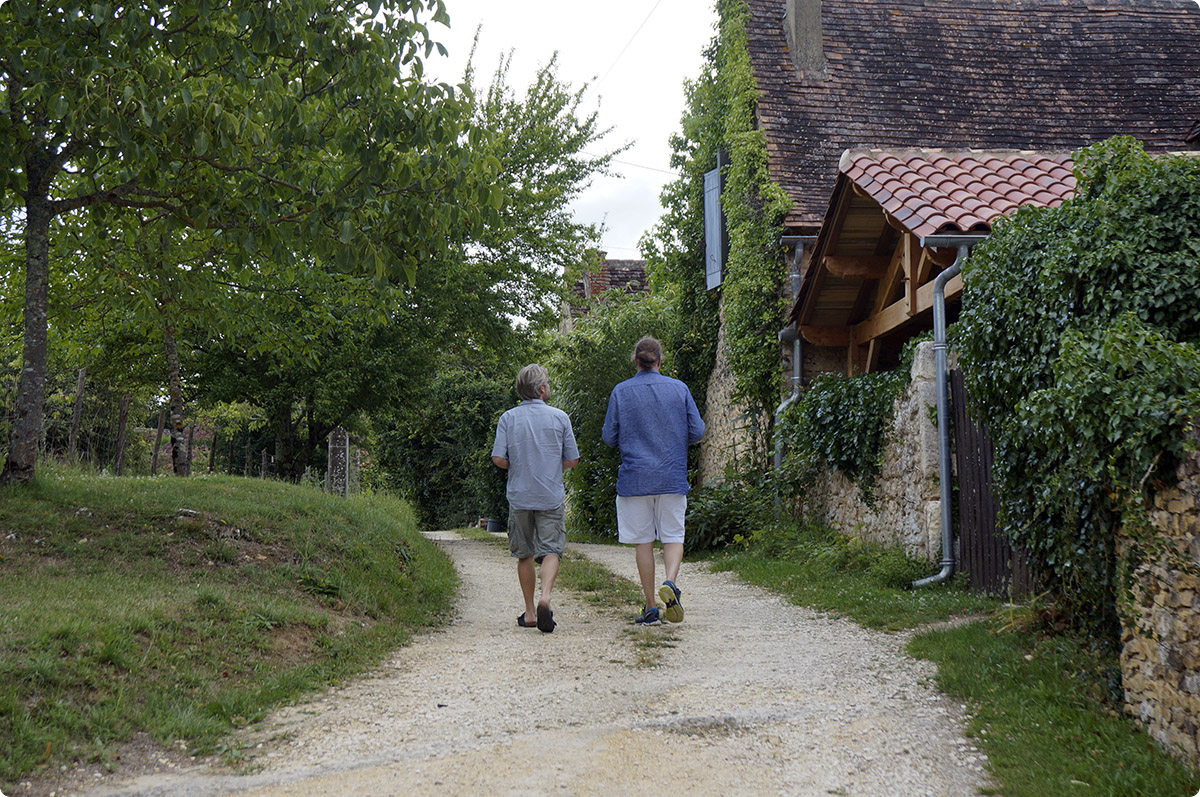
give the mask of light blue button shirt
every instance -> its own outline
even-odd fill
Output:
[[[687,480],[687,447],[703,438],[705,426],[689,390],[683,382],[651,370],[638,372],[635,376],[616,385],[611,393],[601,438],[608,445],[619,449],[621,458],[617,481],[617,494],[622,497],[667,494],[686,495],[690,489]]]
[[[580,458],[570,419],[565,412],[538,399],[528,400],[502,414],[498,422],[492,456],[506,458],[509,463],[506,495],[511,508],[521,510],[545,510],[558,508],[564,504],[563,462]]]

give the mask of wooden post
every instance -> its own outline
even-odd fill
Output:
[[[126,438],[127,419],[130,397],[126,394],[121,397],[119,408],[119,415],[117,441],[116,445],[117,449],[116,453],[115,472],[117,476],[121,476],[123,472]]]
[[[195,424],[189,424],[187,435],[187,454],[186,456],[188,469],[190,473],[193,459],[193,447]]]
[[[85,368],[81,367],[78,373],[76,394],[73,411],[73,416],[68,445],[68,461],[74,463],[77,458],[77,445],[83,405],[85,378]]]
[[[251,450],[250,441],[248,435],[244,449],[244,459],[243,476],[249,477],[252,473],[251,458]]]
[[[161,409],[159,415],[157,426],[157,430],[151,465],[151,476],[155,475],[157,470],[159,454],[159,450],[164,429],[166,417],[166,409]]]
[[[209,474],[213,473],[215,464],[215,453],[219,439],[219,432],[214,428],[210,444],[210,453],[207,471]]]
[[[268,457],[267,449],[264,448],[261,453],[260,479],[261,478],[265,479],[267,477]]]

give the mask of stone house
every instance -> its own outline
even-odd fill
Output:
[[[860,235],[859,249],[869,249],[874,231],[878,250],[846,262],[825,225],[855,203],[832,204],[844,152],[871,150],[899,152],[929,148],[948,150],[1027,151],[1056,157],[1118,134],[1133,135],[1150,151],[1200,150],[1200,5],[1188,0],[929,0],[865,3],[855,0],[746,0],[750,15],[746,31],[748,54],[758,90],[756,121],[765,138],[770,176],[792,200],[782,231],[800,284],[798,296],[811,302],[780,321],[781,327],[800,321],[800,379],[825,371],[852,371],[887,367],[897,345],[932,326],[931,308],[922,302],[908,305],[902,323],[888,329],[857,327],[854,335],[834,334],[830,326],[855,326],[881,310],[876,274],[902,240],[909,253],[906,262],[923,264],[923,274],[892,273],[891,287],[913,292],[953,260],[950,252],[917,253],[894,211],[885,209],[872,231],[841,230]],[[743,410],[722,399],[729,395],[729,364],[720,340],[705,419],[713,433],[701,458],[701,481],[719,478],[737,445],[735,438]],[[828,297],[840,290],[843,318],[828,323],[812,316],[818,296]],[[781,396],[795,347],[784,347]],[[814,261],[812,246],[824,231],[826,252]],[[942,233],[958,229],[954,220],[947,220]],[[810,278],[826,285],[816,292]]]

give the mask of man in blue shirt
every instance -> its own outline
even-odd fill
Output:
[[[541,365],[531,364],[522,368],[515,383],[522,403],[503,414],[499,420],[492,455],[493,464],[508,471],[506,492],[509,505],[508,534],[511,554],[517,558],[518,577],[526,609],[516,620],[521,627],[535,627],[548,634],[556,625],[550,605],[551,593],[565,545],[564,495],[563,471],[578,464],[579,455],[570,420],[566,413],[545,403],[550,391],[547,372]],[[535,609],[534,598],[537,576],[534,563],[541,565],[542,590]]]
[[[662,614],[668,622],[682,622],[681,590],[675,586],[683,556],[684,524],[687,501],[687,448],[702,439],[706,427],[684,382],[661,375],[662,347],[653,337],[639,339],[632,355],[637,374],[613,387],[601,436],[605,443],[621,452],[616,498],[619,542],[635,545],[635,558],[646,603],[635,624],[654,625],[661,621],[655,593],[654,539],[662,541],[665,579],[656,596],[663,601]]]

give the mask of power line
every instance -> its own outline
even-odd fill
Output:
[[[612,70],[617,64],[621,58],[661,3],[663,0],[658,0],[627,42],[604,74],[597,82],[597,86],[604,81]]]

